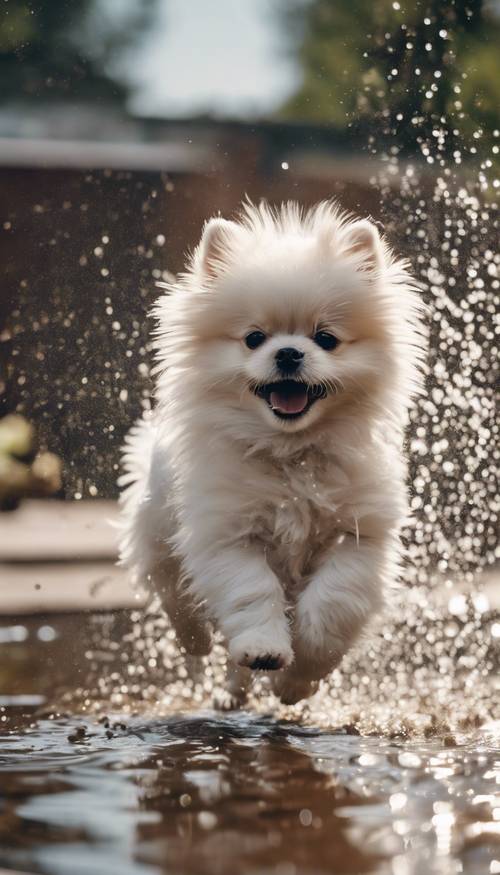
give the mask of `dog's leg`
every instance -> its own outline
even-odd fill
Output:
[[[175,631],[178,644],[183,647],[189,656],[198,657],[206,655],[210,652],[212,645],[212,638],[210,629],[201,609],[194,604],[187,588],[186,584],[180,584],[181,572],[180,564],[176,557],[171,555],[166,555],[161,561],[156,564],[151,574],[151,585],[159,596]]]
[[[293,666],[276,679],[273,689],[285,704],[292,704],[312,694],[317,687],[319,680],[328,675],[337,665],[358,636],[365,624],[380,606],[384,581],[392,571],[389,553],[389,542],[366,539],[346,535],[344,541],[331,551],[299,597],[296,609],[294,636],[295,661]]]
[[[192,581],[190,588],[196,599],[205,600],[211,616],[227,640],[230,657],[236,664],[256,670],[271,671],[285,667],[291,663],[293,657],[289,627],[285,612],[286,603],[282,587],[261,553],[255,549],[228,548],[217,552],[210,551],[192,558],[187,569]]]

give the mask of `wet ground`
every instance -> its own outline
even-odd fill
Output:
[[[291,875],[330,873],[462,873],[482,875],[500,872],[500,751],[494,725],[470,726],[462,732],[433,731],[407,738],[404,732],[361,734],[355,724],[343,725],[330,704],[329,726],[315,725],[313,712],[287,719],[277,712],[220,714],[196,702],[188,684],[182,700],[158,713],[158,689],[164,667],[150,665],[151,675],[136,684],[123,684],[124,666],[131,666],[132,620],[127,612],[111,614],[47,617],[0,623],[0,686],[0,865],[12,871],[81,875],[141,875],[152,873],[234,875],[252,873]]]

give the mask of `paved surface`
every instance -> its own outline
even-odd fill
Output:
[[[108,501],[68,502],[43,500],[25,502],[17,511],[0,514],[0,615],[8,615],[91,610],[106,610],[141,606],[145,600],[132,590],[125,572],[116,566],[116,531],[113,525],[117,518],[117,504]]]

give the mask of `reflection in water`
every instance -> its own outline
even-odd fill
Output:
[[[1,746],[0,864],[35,872],[141,875],[145,873],[225,873],[270,872],[280,875],[333,872],[445,873],[463,871],[469,875],[497,871],[488,864],[500,856],[498,780],[498,756],[487,733],[450,748],[436,740],[400,742],[339,732],[324,732],[264,716],[241,714],[223,718],[208,713],[147,723],[137,718],[118,725],[111,720],[80,722],[80,741],[70,742],[67,735],[75,735],[75,721],[67,718],[34,720],[28,716],[7,715]]]
[[[360,800],[355,793],[337,783],[334,776],[316,769],[314,756],[293,743],[308,736],[307,730],[265,719],[255,720],[240,717],[229,722],[216,720],[184,720],[169,724],[169,733],[180,739],[180,745],[173,751],[156,749],[152,758],[153,772],[142,787],[141,805],[161,815],[160,823],[140,825],[139,838],[149,841],[148,860],[167,859],[173,871],[236,873],[252,871],[273,871],[287,873],[298,871],[329,871],[334,860],[340,863],[344,872],[368,872],[373,870],[380,854],[375,842],[360,848],[349,840],[345,824],[336,814],[339,804],[359,805]],[[346,751],[357,751],[359,740],[347,739]]]

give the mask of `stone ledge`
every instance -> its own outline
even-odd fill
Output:
[[[117,554],[117,533],[114,527],[118,517],[118,508],[115,502],[103,500],[77,501],[71,502],[44,499],[24,501],[18,510],[0,514],[0,562],[80,561],[94,559],[115,561]]]
[[[24,502],[18,510],[0,514],[0,616],[11,616],[65,612],[100,611],[140,608],[145,602],[145,595],[136,593],[131,586],[127,572],[116,566],[117,550],[117,536],[112,523],[116,522],[118,510],[115,502],[100,500],[81,502],[67,502],[52,500],[33,500]]]
[[[126,572],[109,562],[55,563],[0,563],[0,616],[13,616],[30,614],[110,610],[140,608],[145,602],[144,596],[134,592]]]

